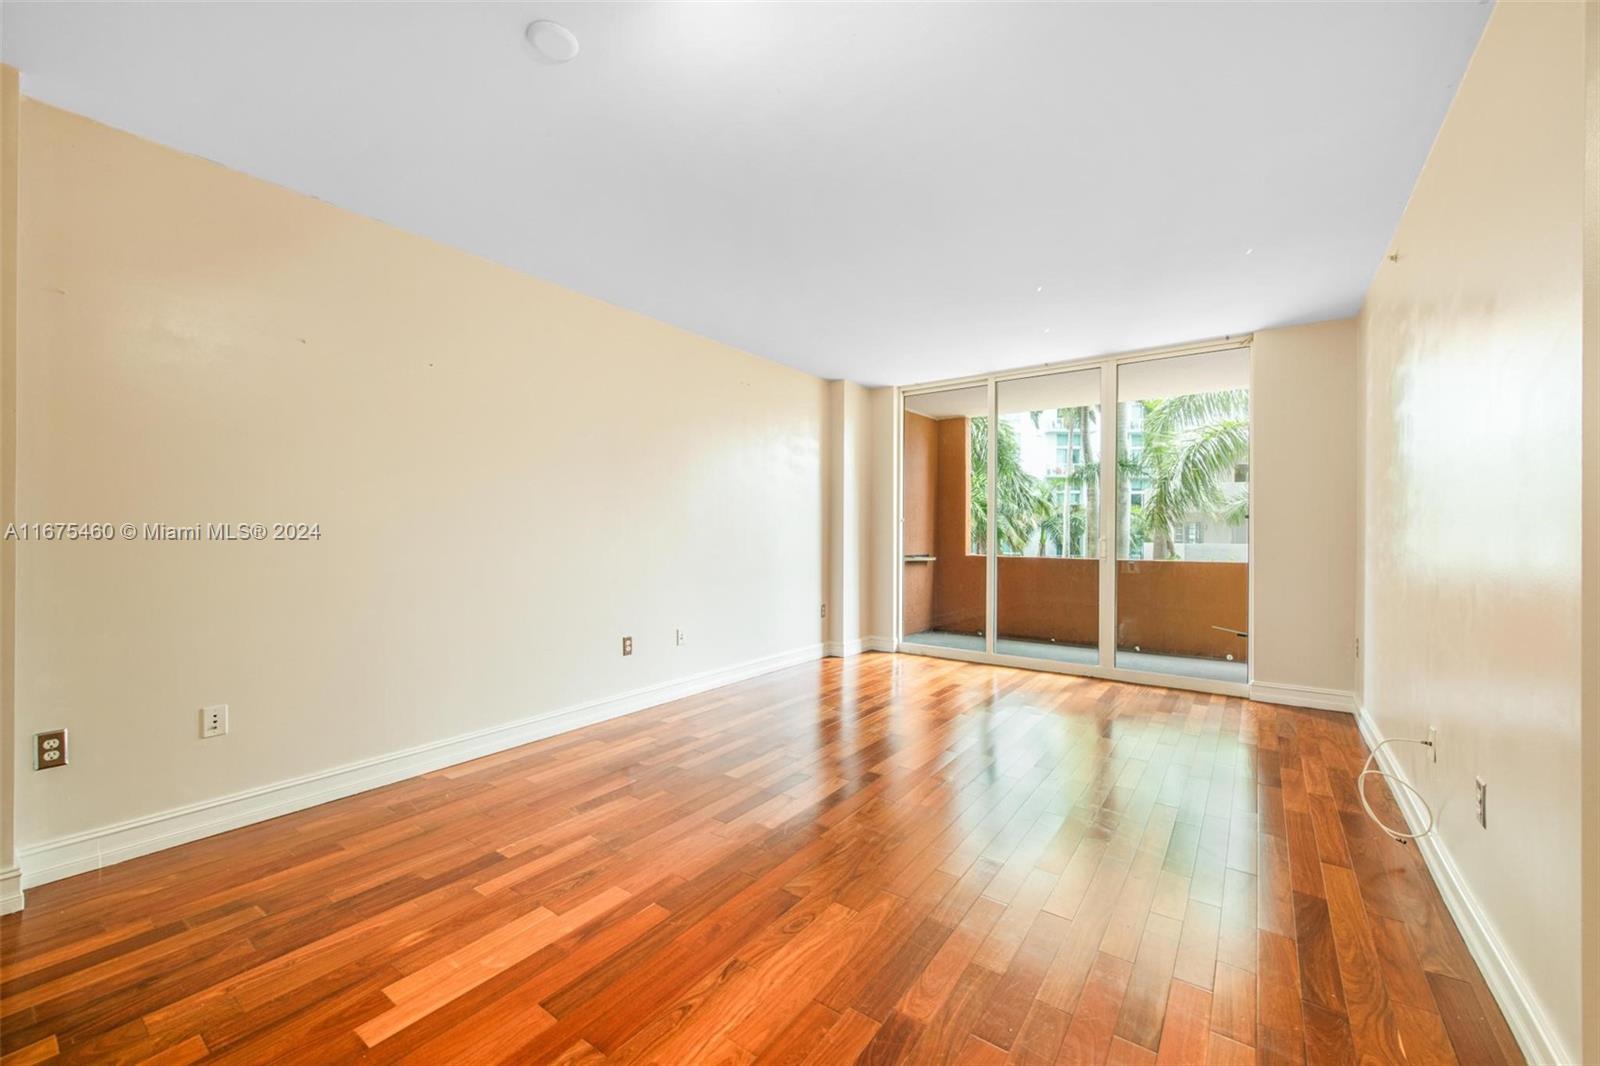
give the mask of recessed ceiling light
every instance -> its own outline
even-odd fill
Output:
[[[1043,289],[1043,285],[1036,287],[1036,293],[1042,293]]]
[[[563,64],[578,56],[580,46],[577,37],[565,26],[550,20],[535,20],[526,26],[525,37],[540,62],[552,64]]]
[[[1248,256],[1253,253],[1253,248],[1245,249],[1244,255]]]

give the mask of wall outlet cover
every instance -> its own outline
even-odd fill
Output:
[[[228,705],[212,705],[201,708],[201,729],[200,734],[202,739],[225,735],[228,731]]]
[[[63,728],[34,734],[34,770],[46,770],[64,766],[68,764],[67,730]]]

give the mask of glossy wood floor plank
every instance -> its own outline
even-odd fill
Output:
[[[1521,1062],[1508,1030],[1414,849],[1397,846],[1363,819],[1352,786],[1366,753],[1350,718],[1213,696],[907,656],[869,655],[793,668],[31,891],[27,911],[0,920],[0,1064],[52,1062],[770,1064],[1324,1063],[1363,1060],[1431,1064]]]

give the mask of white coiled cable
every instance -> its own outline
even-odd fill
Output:
[[[1358,795],[1368,817],[1393,839],[1401,844],[1424,837],[1433,831],[1435,824],[1433,812],[1421,792],[1403,778],[1372,768],[1379,752],[1387,745],[1397,743],[1415,743],[1432,748],[1432,740],[1408,738],[1393,738],[1382,741],[1374,747],[1357,779]],[[1365,780],[1370,776],[1377,776],[1408,790],[1427,813],[1427,825],[1420,833],[1400,832],[1385,824],[1372,808],[1365,795]]]

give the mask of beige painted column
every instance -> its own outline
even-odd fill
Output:
[[[1356,322],[1350,319],[1255,332],[1251,353],[1250,555],[1253,567],[1252,680],[1268,690],[1257,697],[1352,710],[1356,666],[1357,608],[1357,440],[1351,440],[1358,392]]]
[[[824,629],[827,655],[851,655],[862,649],[864,618],[870,596],[870,532],[868,519],[872,474],[871,466],[872,416],[867,389],[850,381],[838,380],[828,382],[828,450],[829,482],[827,551],[827,617]]]
[[[899,554],[900,536],[897,518],[898,502],[898,457],[896,451],[896,424],[900,416],[896,392],[891,386],[870,389],[868,396],[871,424],[869,452],[870,483],[867,490],[868,558],[865,565],[867,589],[863,615],[864,640],[869,649],[892,650],[895,628],[896,571],[901,567]]]

